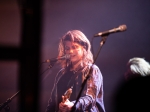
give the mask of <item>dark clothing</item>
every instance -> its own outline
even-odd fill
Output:
[[[54,90],[52,94],[52,101],[50,100],[48,104],[46,112],[57,112],[59,108],[59,104],[62,100],[62,95],[72,86],[73,86],[72,93],[69,100],[75,103],[75,101],[77,97],[82,86],[82,83],[86,77],[86,75],[90,75],[82,92],[82,94],[80,98],[75,107],[76,108],[76,112],[105,112],[104,104],[103,99],[103,78],[101,73],[99,69],[96,65],[90,66],[92,65],[89,65],[82,68],[81,68],[77,71],[70,71],[66,69],[62,69],[58,72],[57,77],[57,79],[54,85]],[[91,74],[88,74],[88,72],[86,72],[90,70],[90,67],[92,67],[92,71]]]
[[[150,93],[149,88],[150,80],[150,76],[144,76],[139,77],[136,77],[126,81],[127,82],[123,82],[117,90],[114,99],[115,97],[114,101],[115,99],[114,105],[115,103],[114,107],[114,111],[112,112],[150,112],[149,102],[150,100]]]

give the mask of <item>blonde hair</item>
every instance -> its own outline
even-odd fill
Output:
[[[130,65],[130,68],[133,73],[141,74],[143,76],[150,75],[150,64],[143,58],[133,58],[131,59],[130,59],[128,64]]]
[[[58,52],[58,56],[62,56],[65,55],[65,50],[64,41],[68,41],[75,42],[81,45],[85,48],[84,52],[83,63],[85,65],[87,65],[87,63],[93,63],[93,54],[91,52],[91,45],[88,39],[87,38],[81,31],[77,30],[70,30],[72,31],[68,31],[60,40],[58,50],[59,54]],[[69,62],[66,60],[61,60],[58,62],[60,62],[62,67],[64,67],[68,66]]]
[[[144,58],[134,57],[135,58],[131,58],[128,62],[127,64],[128,70],[128,72],[124,75],[127,75],[125,76],[129,78],[132,77],[141,76],[145,76],[150,75],[150,66],[149,62],[147,62]]]

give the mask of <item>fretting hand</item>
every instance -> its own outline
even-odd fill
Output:
[[[68,99],[64,99],[64,96],[62,96],[62,101],[59,105],[59,112],[70,112],[72,107],[73,107],[74,103],[70,102]]]

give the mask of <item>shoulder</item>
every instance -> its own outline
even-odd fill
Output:
[[[88,64],[88,68],[90,69],[91,68],[94,70],[100,70],[98,66],[94,64]]]
[[[88,68],[92,70],[92,74],[95,75],[100,75],[101,76],[102,75],[100,70],[98,66],[94,64],[88,64]]]

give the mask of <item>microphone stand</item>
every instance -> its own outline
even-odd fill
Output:
[[[5,102],[1,104],[0,105],[0,110],[2,110],[4,108],[6,112],[9,112],[10,108],[8,105],[12,100],[20,91],[19,91],[12,96],[12,97],[7,99],[6,102]]]
[[[81,96],[83,90],[85,86],[88,79],[89,78],[92,71],[92,67],[91,66],[88,74],[83,82],[81,86],[81,88],[77,97],[76,102],[75,102],[73,107],[71,108],[71,112],[75,112],[76,108],[76,105],[79,100],[79,99]],[[94,59],[94,61],[92,65],[94,64],[99,54],[102,47],[105,43],[108,35],[104,35],[106,36],[102,36],[102,38],[100,42],[100,46],[96,56]]]
[[[20,91],[19,89],[19,91],[12,96],[13,97],[8,98],[5,102],[0,104],[0,111],[4,108],[6,112],[9,112],[10,111],[10,107],[8,105],[12,100],[12,99],[18,95]],[[48,69],[53,67],[55,63],[56,62],[52,62],[52,64],[51,62],[49,66],[41,75],[47,71]]]

